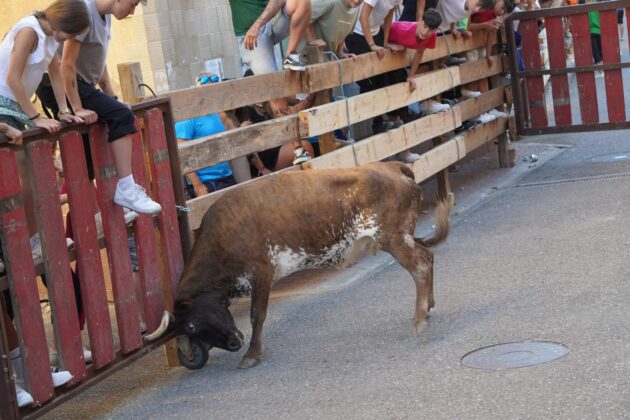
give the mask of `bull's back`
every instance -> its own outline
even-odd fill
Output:
[[[201,236],[220,242],[221,251],[249,261],[263,259],[269,256],[276,259],[295,260],[297,254],[301,254],[302,263],[317,266],[340,263],[345,257],[349,247],[362,238],[376,239],[383,228],[383,224],[397,223],[396,219],[400,213],[419,212],[420,189],[413,180],[413,173],[403,164],[396,162],[370,164],[350,169],[313,170],[292,172],[269,176],[255,183],[227,192],[210,207],[203,219]],[[319,255],[316,263],[313,255]]]

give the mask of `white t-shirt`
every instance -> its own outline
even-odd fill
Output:
[[[363,7],[367,4],[373,7],[372,13],[370,14],[369,21],[370,32],[373,36],[378,34],[385,19],[389,12],[395,7],[402,4],[402,0],[365,0],[361,7],[361,11],[359,11],[359,18],[356,23],[354,30],[354,32],[360,35],[364,35],[361,25],[360,18]]]
[[[451,23],[455,23],[469,16],[469,11],[465,9],[466,0],[440,0],[437,5],[437,9],[442,18],[442,22],[438,29],[438,30],[443,32],[449,30]]]
[[[0,44],[0,95],[15,101],[17,100],[7,83],[9,60],[10,55],[13,50],[15,37],[23,28],[31,28],[36,32],[38,39],[36,50],[28,56],[22,77],[22,81],[26,94],[29,98],[33,95],[42,79],[43,74],[47,71],[50,64],[59,45],[52,36],[46,36],[38,22],[34,16],[29,16],[19,21],[16,25],[12,27]]]

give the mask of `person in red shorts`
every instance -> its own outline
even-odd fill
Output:
[[[412,22],[402,21],[392,22],[389,34],[389,42],[394,43],[412,49],[416,49],[407,81],[409,84],[410,93],[416,89],[415,77],[422,59],[425,50],[435,48],[436,44],[436,31],[442,21],[441,15],[434,9],[427,9],[424,13],[420,22]]]

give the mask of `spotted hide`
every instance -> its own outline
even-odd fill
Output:
[[[422,194],[411,170],[400,162],[366,164],[352,169],[309,170],[285,173],[267,177],[257,182],[227,192],[209,208],[203,219],[189,262],[186,266],[177,289],[173,328],[182,334],[196,337],[210,345],[233,351],[240,350],[244,337],[235,326],[229,307],[231,298],[240,294],[251,295],[251,319],[253,331],[249,348],[239,367],[252,367],[261,361],[261,339],[271,286],[281,278],[304,269],[348,265],[367,253],[373,254],[380,249],[389,253],[412,275],[416,288],[416,298],[414,324],[419,328],[425,321],[429,310],[434,304],[432,287],[433,255],[428,247],[446,238],[448,231],[448,204],[438,203],[435,234],[429,239],[414,238],[414,232],[421,209]]]

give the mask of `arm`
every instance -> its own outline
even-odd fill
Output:
[[[86,124],[90,124],[95,123],[98,117],[94,111],[84,109],[78,92],[76,65],[81,46],[81,43],[75,39],[69,39],[65,41],[61,63],[61,72],[63,77],[66,94],[75,115],[82,118]]]
[[[22,132],[19,130],[4,123],[0,123],[0,133],[3,134],[9,138],[11,142],[21,146],[22,143]]]
[[[497,31],[491,31],[490,33],[489,31],[486,41],[486,58],[488,66],[491,67],[493,64],[493,60],[492,53],[493,47],[496,41],[497,35]]]
[[[111,80],[108,71],[107,64],[104,69],[103,74],[100,81],[99,82],[99,86],[104,93],[109,96],[114,97],[116,96],[111,84]]]
[[[417,6],[416,17],[416,21],[419,22],[422,20],[423,15],[426,4],[426,0],[417,0]]]
[[[36,127],[40,127],[45,129],[51,133],[57,132],[61,127],[59,122],[42,117],[32,104],[27,94],[22,81],[23,74],[25,70],[30,53],[37,47],[38,39],[35,31],[29,28],[24,28],[18,32],[14,39],[14,43],[13,50],[9,57],[7,83],[22,111],[33,123]]]
[[[346,53],[345,51],[346,45],[345,47],[345,42],[341,42],[337,48],[337,55],[340,59],[356,57],[356,54],[350,53]]]
[[[252,25],[247,32],[244,39],[244,45],[246,49],[251,50],[257,47],[257,40],[260,29],[274,17],[282,8],[284,4],[284,0],[270,0],[261,14]]]
[[[493,19],[485,22],[475,23],[469,22],[468,25],[467,30],[472,32],[479,31],[490,31],[498,29],[500,25],[498,23],[496,20],[497,19]]]
[[[421,62],[424,54],[425,48],[421,48],[416,51],[412,60],[410,72],[407,79],[409,86],[409,91],[412,92],[416,89],[415,77]]]
[[[372,36],[370,29],[369,22],[369,18],[374,8],[371,5],[364,3],[362,7],[361,12],[359,17],[359,21],[362,29],[363,35],[369,47],[372,51],[376,52],[379,59],[383,58],[385,53],[385,49],[381,46],[376,45]]]
[[[48,71],[55,98],[59,109],[58,117],[60,121],[71,123],[83,123],[83,119],[69,113],[64,86],[64,81],[60,71],[59,62],[55,55],[48,68]]]
[[[199,197],[208,194],[207,187],[202,183],[195,171],[183,175],[192,185],[196,196]],[[186,143],[186,140],[177,138],[177,143]]]
[[[312,93],[308,95],[309,96],[297,104],[293,106],[290,106],[289,109],[288,114],[295,114],[312,107],[314,103],[316,96],[314,93]]]

